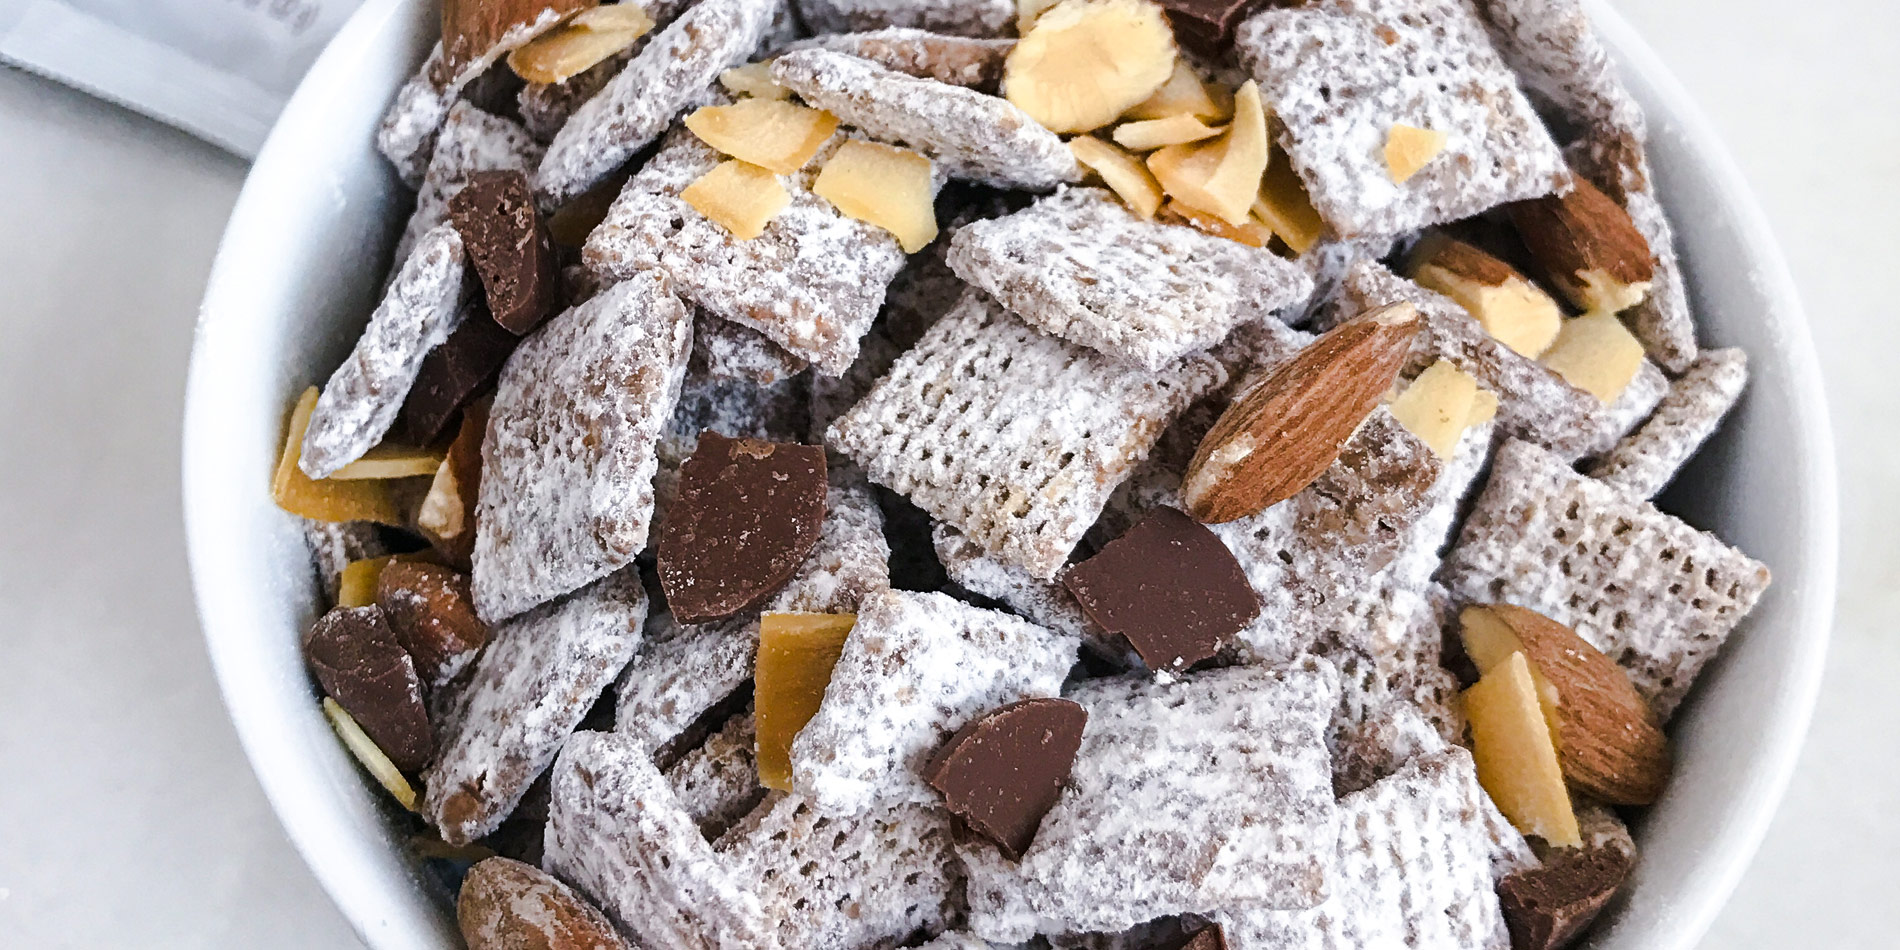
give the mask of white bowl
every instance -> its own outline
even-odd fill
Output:
[[[319,59],[265,143],[235,209],[209,281],[191,360],[184,437],[184,500],[191,566],[208,648],[244,749],[290,838],[364,941],[379,949],[457,946],[446,896],[403,855],[398,820],[379,789],[365,780],[322,716],[297,646],[316,609],[305,550],[296,521],[273,506],[267,488],[286,410],[305,386],[321,382],[347,351],[370,309],[408,198],[371,143],[380,112],[434,39],[434,4],[423,0],[368,0]],[[1773,567],[1776,583],[1703,678],[1673,727],[1680,754],[1674,783],[1637,829],[1644,854],[1631,888],[1591,944],[1600,950],[1686,950],[1702,935],[1750,860],[1789,778],[1818,688],[1835,591],[1837,516],[1833,452],[1817,366],[1804,319],[1775,240],[1720,142],[1654,56],[1611,10],[1593,1],[1592,13],[1649,113],[1659,190],[1676,223],[1705,343],[1744,346],[1755,374],[1748,397],[1665,502],[1693,523],[1711,529]]]

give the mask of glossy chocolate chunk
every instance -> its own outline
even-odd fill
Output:
[[[1499,900],[1511,938],[1513,950],[1555,950],[1567,946],[1580,937],[1626,879],[1632,865],[1625,852],[1609,847],[1558,850],[1542,866],[1514,872],[1498,885]]]
[[[484,389],[490,386],[517,344],[519,338],[495,322],[480,303],[466,307],[460,323],[447,339],[424,356],[415,380],[398,415],[398,426],[408,444],[431,445],[445,432],[459,410]]]
[[[1230,550],[1207,528],[1174,508],[1157,508],[1140,523],[1092,557],[1068,570],[1062,579],[1090,619],[1107,633],[1125,637],[1150,669],[1184,669],[1216,655],[1229,638],[1250,623],[1260,612],[1260,600]]]
[[[530,332],[557,309],[562,295],[558,263],[548,231],[535,207],[532,190],[525,175],[517,170],[475,172],[469,176],[468,183],[449,200],[450,217],[483,284],[489,310],[498,324],[519,336]]]
[[[488,639],[488,627],[476,615],[471,601],[468,576],[447,567],[427,563],[395,561],[384,567],[378,582],[377,602],[396,637],[415,662],[418,674],[432,691],[442,686],[464,670]]]
[[[421,770],[432,758],[434,743],[433,732],[425,710],[421,683],[414,662],[397,638],[379,606],[335,608],[317,620],[303,642],[306,660],[325,693],[341,705],[397,767],[410,774]]]
[[[825,453],[821,447],[747,439],[732,439],[709,430],[701,434],[695,453],[682,464],[677,497],[670,508],[657,547],[658,572],[668,605],[678,622],[691,624],[726,618],[756,607],[785,585],[816,543],[825,512],[827,486]]]
[[[1010,703],[990,711],[957,731],[924,767],[923,778],[945,796],[946,807],[976,833],[995,843],[1009,859],[1018,861],[1031,844],[1043,818],[1056,802],[1073,766],[1087,719],[1086,709],[1074,702],[1053,698],[1037,698]]]
[[[1158,0],[1167,12],[1177,40],[1189,48],[1202,53],[1216,53],[1230,46],[1239,23],[1255,10],[1265,5],[1265,0]]]

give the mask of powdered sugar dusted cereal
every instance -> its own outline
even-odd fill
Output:
[[[692,370],[711,377],[743,380],[762,386],[768,386],[801,372],[809,363],[787,351],[756,330],[718,317],[701,310],[695,321]]]
[[[530,172],[541,158],[541,149],[516,122],[485,112],[463,100],[454,104],[441,127],[433,153],[418,192],[415,209],[405,227],[394,258],[400,265],[423,234],[449,220],[448,202],[474,172],[509,170]]]
[[[795,0],[799,12],[808,27],[819,34],[874,30],[889,27],[907,27],[961,36],[990,37],[1005,35],[1016,18],[1017,8],[1013,0]]]
[[[900,73],[994,94],[1000,85],[1005,58],[1016,42],[1012,39],[957,36],[904,27],[892,27],[867,32],[824,35],[794,44],[794,48],[821,48],[859,57]]]
[[[683,805],[709,841],[714,840],[753,810],[765,798],[766,790],[757,780],[754,749],[756,741],[755,722],[750,714],[735,715],[717,732],[707,738],[705,743],[687,752],[665,772],[666,778]]]
[[[1593,465],[1591,474],[1642,498],[1652,497],[1661,491],[1717,427],[1739,398],[1748,378],[1746,355],[1736,348],[1705,350],[1681,377],[1669,383],[1669,389],[1648,420]]]

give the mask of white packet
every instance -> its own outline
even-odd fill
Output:
[[[325,44],[363,0],[0,0],[0,58],[169,123],[243,156],[253,157],[295,86]]]

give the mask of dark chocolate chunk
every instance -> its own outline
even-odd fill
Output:
[[[1176,37],[1182,45],[1204,54],[1218,53],[1230,47],[1237,25],[1256,9],[1264,5],[1264,0],[1158,0],[1167,12]]]
[[[558,308],[562,294],[558,262],[549,233],[535,206],[533,192],[524,173],[517,170],[475,172],[469,176],[468,183],[449,200],[450,215],[484,287],[487,303],[495,321],[518,336],[530,332]]]
[[[1610,846],[1580,849],[1565,849],[1552,855],[1542,866],[1519,871],[1508,876],[1498,885],[1499,900],[1511,938],[1513,950],[1558,950],[1580,937],[1626,879],[1632,865],[1629,856]]]
[[[827,487],[825,454],[821,447],[747,439],[732,439],[709,430],[701,434],[695,452],[681,466],[676,500],[672,503],[657,546],[657,568],[666,600],[677,621],[690,624],[726,618],[761,605],[787,583],[817,541],[825,512]]]
[[[1051,698],[1021,700],[993,709],[957,731],[924,767],[922,774],[928,784],[944,793],[946,807],[972,831],[995,843],[1006,857],[1018,861],[1032,843],[1043,817],[1054,806],[1073,766],[1087,719],[1086,709],[1073,701]]]
[[[1092,557],[1066,571],[1062,580],[1090,619],[1107,633],[1125,637],[1150,669],[1184,669],[1216,655],[1226,641],[1260,614],[1260,600],[1235,558],[1223,542],[1206,527],[1174,508],[1157,508],[1140,523]]]
[[[400,643],[379,606],[335,608],[317,620],[303,641],[306,659],[323,690],[345,710],[399,769],[415,774],[428,764],[434,752],[434,736],[423,701],[422,687],[412,658]]]
[[[467,667],[488,639],[488,628],[476,615],[471,601],[469,577],[444,566],[415,562],[394,561],[387,565],[379,577],[377,602],[396,637],[415,662],[418,675],[431,690],[438,689]]]
[[[448,337],[424,356],[415,379],[398,414],[398,424],[407,444],[430,445],[438,440],[454,419],[457,411],[493,382],[520,339],[494,321],[485,308],[477,302],[464,310],[461,321]]]

